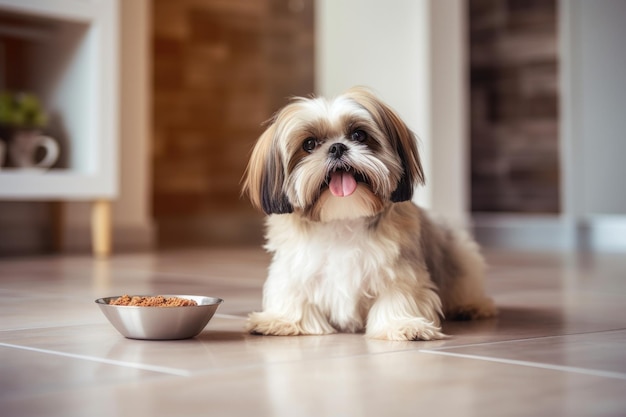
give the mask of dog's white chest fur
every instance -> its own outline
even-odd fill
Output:
[[[300,219],[289,215],[271,216],[268,222],[268,236],[267,249],[275,254],[266,286],[264,304],[268,306],[276,305],[277,300],[273,300],[274,289],[283,294],[285,290],[294,297],[298,305],[304,305],[325,317],[338,330],[355,332],[363,329],[368,311],[379,290],[378,286],[389,279],[388,273],[390,269],[386,262],[390,261],[389,253],[398,250],[395,243],[389,242],[384,254],[380,253],[380,242],[374,242],[376,235],[371,233],[369,223],[363,219],[322,223],[316,223],[314,227],[307,227],[301,223]],[[294,233],[294,227],[303,228],[302,233]]]

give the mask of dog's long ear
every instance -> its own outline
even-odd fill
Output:
[[[244,175],[243,184],[243,192],[249,196],[250,200],[255,207],[262,210],[267,214],[281,214],[293,212],[293,208],[283,191],[284,179],[285,179],[284,168],[278,147],[275,140],[276,126],[272,120],[272,123],[260,137],[254,147]]]
[[[416,186],[425,184],[425,177],[417,147],[417,143],[416,136],[393,110],[379,99],[371,92],[366,88],[360,87],[356,87],[347,91],[346,95],[350,97],[365,108],[374,118],[377,123],[388,137],[392,145],[395,149],[402,163],[403,173],[399,181],[396,189],[391,193],[391,200],[395,202],[406,201],[412,198],[414,189]]]

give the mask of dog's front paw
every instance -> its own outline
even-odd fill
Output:
[[[423,318],[409,318],[411,319],[396,320],[389,323],[376,329],[367,328],[366,335],[371,338],[398,341],[427,340],[439,340],[449,337],[441,332],[441,328],[434,323]]]
[[[302,334],[299,324],[291,322],[281,317],[263,312],[256,312],[249,315],[245,328],[249,333],[266,335],[287,336],[292,336]]]

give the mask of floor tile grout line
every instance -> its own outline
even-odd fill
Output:
[[[452,352],[437,350],[422,349],[417,352],[423,353],[468,359],[478,360],[497,363],[512,365],[527,367],[571,373],[622,380],[626,380],[626,374],[622,373],[567,366],[561,365],[547,364],[536,362],[490,357],[477,355],[463,354]]]
[[[80,326],[95,325],[99,325],[103,323],[102,321],[87,321],[85,322],[74,323],[68,324],[58,324],[46,325],[42,326],[42,325],[30,327],[18,327],[14,328],[0,329],[0,335],[12,332],[17,332],[35,330],[42,330],[58,328],[73,327]]]
[[[68,353],[52,350],[31,347],[0,342],[0,347],[5,347],[53,355],[101,363],[129,368],[166,374],[187,377],[192,375],[192,373],[188,371],[174,368],[151,365],[145,365],[129,362],[103,358],[85,355]]]
[[[501,344],[535,341],[546,339],[560,338],[574,336],[590,335],[626,331],[626,328],[620,328],[616,329],[610,329],[585,332],[567,333],[557,335],[553,335],[530,337],[485,342],[481,342],[458,345],[446,346],[428,349],[434,351],[445,351],[462,348],[489,346]]]
[[[331,359],[342,359],[358,357],[406,353],[413,352],[469,359],[534,368],[580,374],[622,380],[626,380],[626,374],[620,373],[559,365],[545,364],[534,362],[498,358],[450,352],[432,349],[420,349],[416,350],[394,350],[382,352],[341,356],[326,358],[310,358],[304,362]],[[145,365],[129,362],[96,357],[86,355],[74,354],[51,350],[31,347],[0,342],[0,347],[4,347],[37,352],[76,359],[108,364],[127,368],[136,369],[177,376],[188,377],[234,369],[265,367],[300,362],[301,360],[293,361],[293,360],[265,363],[249,364],[241,366],[208,369],[198,372],[154,365]]]

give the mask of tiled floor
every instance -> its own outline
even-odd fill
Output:
[[[242,330],[245,314],[260,308],[261,288],[269,258],[258,249],[227,250],[197,250],[138,255],[118,255],[107,261],[65,256],[0,260],[0,416],[259,416],[385,416],[398,415],[553,416],[626,415],[626,257],[618,254],[589,255],[487,251],[490,266],[488,286],[501,311],[499,318],[487,321],[446,323],[445,330],[454,337],[438,342],[391,342],[367,340],[361,335],[345,334],[302,337],[268,337],[247,335]],[[181,341],[139,341],[122,338],[106,320],[94,303],[95,298],[123,293],[192,293],[223,297],[225,301],[212,321],[197,338]]]

